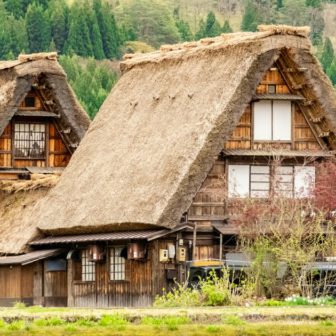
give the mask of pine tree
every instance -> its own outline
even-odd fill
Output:
[[[212,11],[208,14],[208,16],[207,17],[205,31],[207,37],[209,37],[210,30],[211,30],[216,20],[215,15]]]
[[[102,38],[95,11],[91,8],[87,0],[86,0],[84,4],[84,10],[86,14],[87,20],[87,24],[89,29],[91,42],[92,44],[93,51],[94,57],[98,60],[106,59],[103,48]]]
[[[331,41],[329,37],[327,37],[324,45],[322,54],[321,61],[323,68],[324,72],[328,71],[327,70],[331,65],[331,64],[335,58],[334,51]]]
[[[65,14],[62,8],[58,8],[52,13],[51,20],[51,31],[57,50],[62,51],[63,49],[64,44],[67,37],[67,31]]]
[[[29,48],[28,33],[27,35],[26,21],[25,19],[21,17],[19,20],[15,20],[14,29],[17,37],[18,43],[18,49],[21,50],[21,54],[23,49],[27,53],[31,52],[30,51]]]
[[[53,38],[48,49],[49,52],[53,52],[57,51],[56,45],[54,41],[54,40]]]
[[[326,72],[332,83],[334,86],[336,83],[336,60],[334,59],[331,64],[329,68],[327,70],[327,72]]]
[[[48,50],[49,47],[51,42],[51,24],[49,16],[47,11],[45,11],[42,16],[43,18],[43,22],[41,34],[42,34],[42,41],[41,50],[44,51]]]
[[[12,51],[10,51],[7,56],[7,60],[15,60],[16,59]]]
[[[196,40],[198,40],[206,37],[206,25],[202,18],[199,24],[199,29],[195,36]]]
[[[24,13],[23,9],[22,0],[7,0],[6,3],[6,9],[8,13],[13,14],[13,15],[15,19],[19,19],[20,17],[24,17]]]
[[[8,31],[7,31],[9,39],[9,47],[8,49],[13,53],[14,57],[18,55],[22,49],[20,46],[19,41],[15,27],[16,23],[16,21],[12,13],[8,18]]]
[[[276,9],[278,10],[282,8],[283,6],[282,0],[276,0]]]
[[[250,0],[249,1],[246,7],[245,6],[245,11],[242,22],[241,26],[241,30],[244,31],[255,31],[257,30],[258,22],[257,14],[252,1]]]
[[[280,11],[282,16],[283,23],[293,26],[303,26],[307,24],[307,13],[306,0],[283,0],[283,6]]]
[[[222,28],[222,33],[226,34],[229,33],[233,33],[233,31],[230,25],[228,20],[226,20]]]
[[[322,1],[320,0],[306,0],[306,5],[307,7],[312,6],[310,7],[317,8],[318,10],[322,10]]]
[[[74,53],[80,56],[84,57],[88,57],[93,56],[93,50],[90,35],[89,29],[87,25],[86,16],[83,7],[77,3],[71,7],[71,13],[70,26],[68,38],[64,46],[65,52],[66,54],[70,54]]]
[[[30,52],[35,53],[41,52],[46,50],[49,45],[49,43],[46,47],[46,38],[43,37],[43,33],[45,30],[44,26],[45,22],[44,12],[42,6],[36,5],[36,3],[32,3],[34,4],[28,6],[26,17],[26,24],[28,36]]]
[[[194,38],[193,34],[192,33],[188,22],[183,22],[185,21],[181,20],[177,22],[176,23],[176,27],[177,27],[181,37],[182,42],[188,41],[192,41]]]

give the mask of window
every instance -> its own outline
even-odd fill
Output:
[[[66,271],[66,268],[67,264],[65,259],[56,259],[54,260],[47,260],[47,271]]]
[[[268,93],[273,94],[277,93],[276,92],[276,85],[268,85]]]
[[[45,134],[46,126],[47,125],[43,124],[16,123],[15,126],[15,144],[14,142],[15,150],[15,157],[33,157],[39,158],[45,156]]]
[[[25,107],[35,107],[35,97],[26,97],[25,100]]]
[[[271,189],[271,179],[273,182],[272,190],[279,196],[300,198],[309,196],[309,192],[315,183],[315,167],[311,166],[284,166],[276,167],[272,175],[269,166],[230,165],[229,166],[229,199],[234,197],[239,198],[249,197],[256,198],[267,198]]]
[[[125,258],[121,257],[121,251],[127,247],[122,246],[124,247],[114,247],[110,249],[110,280],[125,280]]]
[[[262,100],[262,101],[254,103],[254,140],[264,140],[275,141],[279,140],[286,141],[291,141],[291,102],[289,101],[273,100],[275,101],[267,100]]]
[[[269,196],[270,184],[270,167],[268,166],[251,166],[251,173],[250,178],[251,184],[250,188],[251,192],[250,191],[250,196],[254,198],[264,198]]]
[[[88,259],[88,251],[86,250],[82,250],[82,281],[95,281],[95,263],[93,262],[89,262]]]

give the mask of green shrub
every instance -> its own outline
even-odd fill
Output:
[[[206,330],[209,332],[220,332],[221,328],[218,326],[209,326]]]
[[[68,324],[65,328],[64,330],[66,331],[70,331],[71,332],[76,331],[78,330],[74,324]]]
[[[8,329],[11,330],[15,331],[18,330],[22,329],[25,323],[24,321],[14,321],[16,322],[11,322],[13,323],[9,324]]]
[[[41,318],[39,319],[34,321],[35,324],[40,327],[46,326],[46,322],[47,323],[45,318]]]
[[[79,320],[75,323],[79,326],[85,326],[90,327],[94,326],[94,322],[90,320],[84,319],[84,318]]]
[[[333,326],[333,323],[330,321],[323,321],[322,320],[321,325],[328,326]]]
[[[174,331],[178,330],[178,326],[176,324],[172,323],[170,324],[168,324],[167,327],[169,331]]]
[[[123,318],[118,315],[119,314],[115,314],[113,315],[104,315],[103,317],[98,323],[99,326],[125,326],[127,323],[127,321]]]
[[[58,316],[54,317],[52,317],[46,320],[46,321],[45,325],[48,326],[59,326],[65,324],[65,321],[63,320]]]
[[[245,322],[241,320],[239,316],[233,315],[229,315],[225,317],[224,316],[223,323],[230,325],[236,326],[240,325],[244,325],[245,323]]]
[[[5,325],[5,323],[2,318],[0,321],[0,328],[3,328]]]
[[[13,306],[14,308],[18,309],[22,309],[26,308],[26,307],[25,303],[21,302],[15,302]]]

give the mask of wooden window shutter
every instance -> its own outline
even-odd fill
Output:
[[[74,280],[78,280],[81,281],[82,279],[82,264],[80,260],[80,262],[76,261],[74,261]]]

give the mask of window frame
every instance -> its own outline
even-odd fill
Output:
[[[47,147],[48,145],[47,140],[49,123],[46,121],[26,121],[14,120],[12,125],[13,129],[13,154],[14,160],[46,160],[47,158]],[[15,137],[16,133],[15,129],[16,125],[22,125],[20,124],[27,125],[25,124],[32,125],[45,125],[44,137],[44,155],[42,156],[17,156],[16,153],[16,147],[15,145],[16,139]],[[32,140],[24,140],[29,142]]]
[[[251,122],[252,120],[251,127],[251,140],[253,144],[254,142],[261,143],[274,143],[278,142],[285,143],[292,143],[294,138],[293,132],[294,128],[294,115],[293,111],[295,102],[291,101],[290,102],[290,140],[274,140],[274,110],[273,105],[274,107],[274,101],[290,101],[288,100],[284,100],[270,99],[271,105],[271,138],[270,140],[266,140],[256,139],[255,136],[255,104],[259,102],[252,102],[252,108],[251,106],[252,115]],[[262,101],[267,101],[265,100],[259,100]]]
[[[82,249],[81,252],[81,272],[82,270],[81,278],[81,282],[86,282],[84,283],[91,282],[95,282],[96,280],[96,264],[97,263],[88,261],[88,249]],[[90,272],[86,272],[89,266],[93,266],[92,269],[94,271]],[[85,276],[92,275],[92,279],[91,280],[87,280]],[[85,266],[83,263],[83,259],[87,260],[86,261]],[[84,258],[83,257],[84,252],[86,254]],[[89,265],[89,263],[92,264],[94,265]],[[85,272],[83,271],[84,269],[85,271]]]
[[[126,278],[126,259],[120,257],[118,257],[124,261],[121,263],[117,263],[115,262],[116,258],[115,251],[116,248],[121,250],[128,247],[125,245],[117,245],[115,246],[110,246],[108,247],[109,251],[108,256],[108,265],[109,281],[112,282],[122,282],[127,281]],[[116,272],[115,266],[120,264],[123,269],[121,272]],[[120,274],[123,275],[123,279],[116,279],[116,274]],[[113,252],[113,264],[111,263],[112,259],[112,250]]]
[[[269,193],[276,191],[276,184],[275,177],[276,179],[275,169],[278,167],[273,167],[269,165],[265,165],[259,164],[261,165],[245,164],[229,163],[228,166],[228,187],[230,183],[230,166],[249,166],[249,198],[263,199],[269,197],[269,195],[264,197],[252,197],[251,194],[252,191],[251,186],[252,182],[251,175],[259,175],[255,173],[251,173],[251,167],[269,167]],[[296,193],[295,176],[296,175],[295,170],[296,167],[316,167],[313,165],[304,165],[286,164],[279,167],[289,167],[292,169],[292,173],[287,175],[291,176],[291,182],[282,182],[287,183],[292,185],[291,194],[291,198],[300,198],[302,197],[297,197]],[[228,191],[228,199],[242,199],[246,197],[229,197],[230,193]],[[314,177],[314,182],[316,182],[316,169],[314,169],[315,174]],[[285,175],[287,174],[282,174]]]

